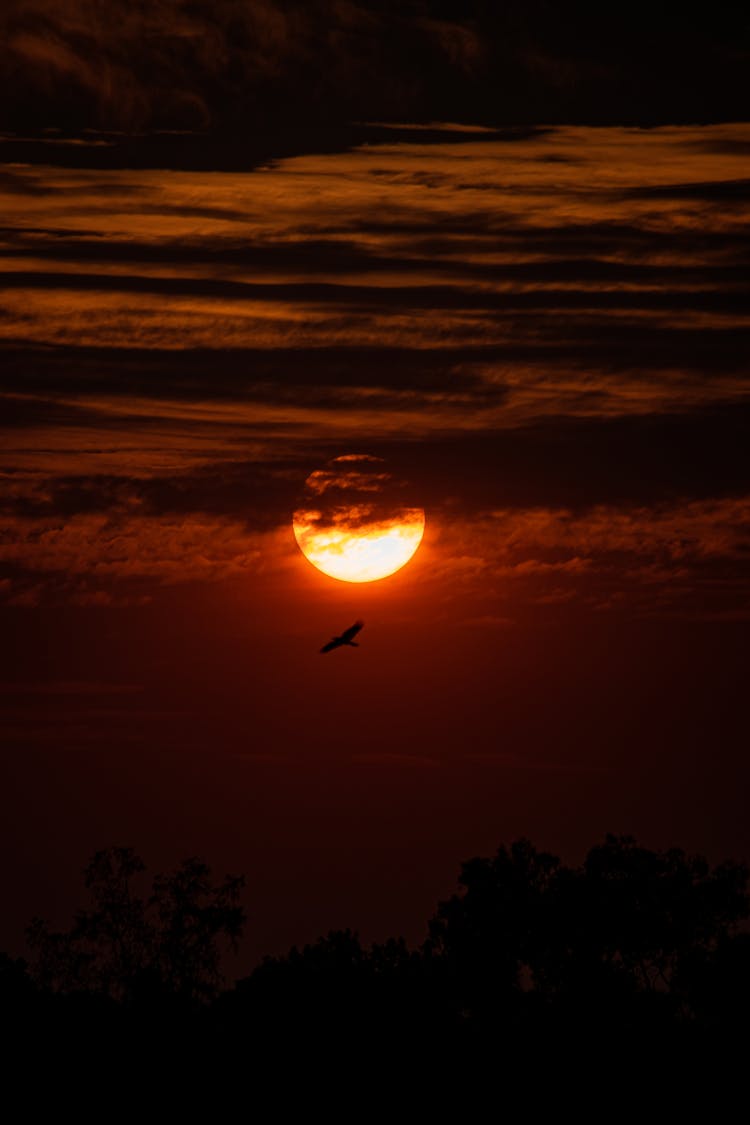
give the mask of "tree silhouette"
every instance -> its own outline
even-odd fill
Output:
[[[748,869],[743,865],[725,862],[712,870],[705,858],[674,848],[660,853],[639,847],[631,837],[606,836],[605,843],[590,850],[583,868],[589,908],[586,921],[601,957],[619,961],[643,991],[679,991],[679,967],[689,959],[710,956],[733,931],[737,923],[748,916]]]
[[[538,852],[527,840],[519,840],[507,848],[501,847],[492,859],[475,858],[463,863],[459,880],[463,892],[440,904],[429,926],[428,952],[452,962],[458,971],[480,978],[483,993],[488,982],[501,989],[516,989],[522,986],[521,975],[526,969],[536,967],[541,937],[548,920],[551,889],[561,862],[549,853]]]
[[[47,923],[35,917],[26,933],[34,956],[31,967],[33,978],[45,989],[66,993],[84,992],[97,993],[125,1003],[151,1000],[158,995],[191,1004],[212,999],[222,983],[220,964],[223,944],[235,951],[246,917],[239,900],[245,879],[231,875],[214,887],[208,867],[196,858],[185,859],[173,873],[155,875],[150,896],[138,894],[135,885],[146,869],[143,860],[130,848],[114,847],[95,853],[84,872],[84,883],[91,900],[91,908],[79,911],[69,932],[53,931]]]
[[[210,1000],[223,982],[220,968],[221,950],[217,939],[221,936],[233,952],[237,951],[245,920],[245,913],[238,901],[245,881],[241,876],[227,876],[224,882],[214,887],[210,881],[210,869],[199,859],[192,857],[184,861],[173,874],[155,876],[149,905],[156,918],[155,930],[157,941],[153,961],[159,981],[168,992],[190,1002]]]
[[[718,1035],[750,1013],[750,935],[742,927],[750,912],[750,869],[732,861],[715,866],[682,850],[650,851],[626,836],[608,836],[574,867],[523,839],[462,864],[457,893],[438,905],[423,945],[411,949],[402,938],[366,947],[352,930],[336,931],[285,956],[267,957],[249,977],[222,992],[221,951],[237,947],[246,917],[239,900],[244,880],[231,876],[214,884],[208,867],[198,858],[186,859],[171,873],[156,875],[148,891],[143,860],[129,847],[96,852],[83,874],[90,901],[68,931],[56,932],[37,918],[28,931],[34,957],[29,978],[24,963],[0,958],[0,1005],[31,1032],[40,1022],[52,1028],[108,1029],[147,1037],[168,1026],[175,1042],[197,1035],[229,1049],[276,1051],[324,1043],[397,1046],[407,1051],[417,1042],[434,1051],[461,1046],[555,1048],[562,1041],[597,1043],[649,1042],[655,1048],[666,1035],[683,1042],[693,1034]]]
[[[474,858],[461,866],[460,892],[441,904],[431,923],[425,954],[437,962],[452,1003],[470,1021],[490,1023],[524,997],[534,996],[559,1012],[600,1013],[605,1008],[619,1019],[694,1017],[698,1010],[697,981],[718,980],[722,965],[739,956],[737,925],[750,914],[747,865],[728,862],[711,869],[707,861],[674,848],[662,853],[639,847],[632,838],[608,835],[603,844],[590,849],[582,868],[569,868],[524,840],[499,850],[494,858]]]

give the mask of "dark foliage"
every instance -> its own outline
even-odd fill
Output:
[[[53,932],[47,923],[34,918],[26,934],[34,955],[31,969],[32,977],[43,991],[67,994],[95,994],[128,1006],[169,1003],[189,1008],[214,998],[222,983],[220,964],[223,943],[235,950],[246,918],[239,901],[244,879],[228,875],[222,884],[212,885],[208,868],[196,858],[186,859],[173,873],[154,877],[151,894],[143,898],[134,887],[146,866],[132,849],[117,847],[95,853],[83,875],[91,901],[90,909],[79,912],[70,931]]]
[[[374,1045],[396,1052],[509,1047],[626,1041],[644,1044],[706,1042],[746,1022],[750,1007],[750,936],[742,925],[750,915],[749,868],[733,861],[714,866],[677,848],[662,852],[639,847],[632,838],[609,836],[574,868],[523,840],[462,864],[458,892],[438,907],[423,946],[410,950],[402,939],[364,948],[353,931],[338,931],[283,957],[267,958],[249,977],[220,993],[221,944],[236,945],[245,917],[238,900],[243,880],[230,877],[215,886],[201,861],[188,859],[173,874],[155,877],[149,897],[135,893],[145,865],[129,848],[96,853],[84,874],[92,904],[66,933],[55,933],[38,920],[30,927],[33,965],[0,958],[0,997],[6,1018],[21,1026],[29,1015],[55,1029],[158,1036],[166,1021],[179,1042],[202,1042],[233,1053]]]
[[[641,848],[631,838],[608,836],[603,844],[592,848],[581,868],[571,868],[522,839],[490,858],[476,858],[462,864],[459,892],[440,905],[429,924],[429,939],[415,951],[399,940],[364,949],[351,931],[334,933],[283,958],[269,958],[249,977],[219,999],[211,1014],[214,1026],[233,1038],[286,1042],[295,1037],[341,1042],[353,1034],[358,1040],[425,1046],[558,1042],[561,1035],[594,1043],[600,1036],[656,1041],[666,1033],[687,1040],[750,1011],[750,937],[738,930],[750,912],[747,866],[730,862],[711,868],[705,859],[674,849],[662,853]]]

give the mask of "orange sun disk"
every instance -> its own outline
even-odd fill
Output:
[[[425,523],[424,512],[420,509],[411,509],[402,513],[400,519],[387,522],[367,523],[362,526],[347,526],[346,521],[321,526],[315,518],[319,512],[295,511],[293,524],[296,541],[305,557],[318,569],[328,576],[344,581],[358,583],[375,581],[396,573],[413,557],[423,538]]]

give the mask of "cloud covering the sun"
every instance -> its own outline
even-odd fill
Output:
[[[0,274],[3,282],[0,595],[17,606],[52,599],[103,606],[186,583],[239,583],[287,566],[292,513],[338,499],[335,533],[388,525],[380,503],[395,466],[414,488],[398,500],[402,525],[417,508],[428,511],[420,582],[494,591],[498,604],[472,610],[476,617],[502,620],[518,611],[503,601],[510,586],[528,603],[561,609],[572,600],[602,607],[679,597],[712,612],[745,612],[747,593],[740,572],[746,546],[750,466],[746,455],[750,402],[745,264],[748,251],[747,126],[724,125],[708,129],[558,129],[501,139],[485,130],[435,129],[428,137],[393,129],[379,142],[348,153],[299,157],[250,173],[7,167],[0,181],[5,224],[0,234]]]

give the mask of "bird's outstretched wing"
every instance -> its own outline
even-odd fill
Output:
[[[360,621],[358,621],[343,632],[340,639],[342,643],[346,643],[352,640],[363,627],[364,623]]]
[[[330,641],[320,649],[320,653],[326,653],[340,646],[342,642],[340,638],[334,638]]]

